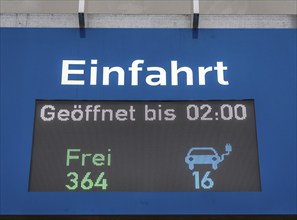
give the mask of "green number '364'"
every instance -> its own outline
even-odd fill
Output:
[[[101,172],[97,178],[95,182],[91,179],[91,172],[87,172],[83,178],[80,181],[79,176],[76,172],[69,172],[67,175],[67,177],[69,177],[70,184],[65,185],[68,190],[75,190],[79,187],[83,190],[90,190],[96,187],[97,188],[101,188],[102,190],[106,190],[108,185],[107,182],[107,181],[104,177],[104,172]]]

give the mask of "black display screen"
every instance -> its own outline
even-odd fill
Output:
[[[236,192],[255,191],[261,191],[254,104],[254,100],[245,100],[235,101],[228,100],[224,101],[36,101],[32,156],[29,187],[29,191],[36,192],[45,192],[60,191],[73,192],[77,191],[86,192],[191,192],[232,191]]]

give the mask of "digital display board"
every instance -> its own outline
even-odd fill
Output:
[[[172,102],[126,101],[36,101],[36,108],[30,186],[30,191],[88,191],[151,192],[224,191],[238,192],[251,191],[260,191],[260,180],[254,106],[254,102],[250,100],[243,101],[184,101]]]
[[[84,37],[79,29],[15,28],[0,28],[0,215],[158,215],[279,214],[297,214],[296,162],[297,158],[296,129],[297,83],[296,79],[297,29],[200,29],[195,33],[190,29],[84,29]]]

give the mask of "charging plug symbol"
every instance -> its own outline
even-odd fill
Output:
[[[194,165],[204,164],[208,164],[212,165],[212,170],[217,170],[218,166],[218,164],[225,160],[225,156],[231,155],[229,154],[232,152],[232,148],[231,144],[226,144],[225,147],[225,153],[220,156],[218,154],[216,150],[212,147],[192,147],[185,158],[185,162],[189,165],[189,169],[192,170],[194,169]]]

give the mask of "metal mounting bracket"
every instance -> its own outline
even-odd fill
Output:
[[[199,26],[199,0],[193,0],[193,23],[192,21],[193,25],[193,29],[196,28],[200,27]]]
[[[85,14],[84,16],[85,12],[85,0],[79,0],[78,12],[79,26],[81,28],[85,28]]]

